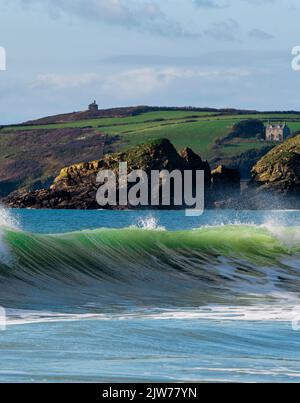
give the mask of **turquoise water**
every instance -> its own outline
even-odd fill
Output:
[[[106,212],[2,210],[0,214],[0,303],[7,311],[6,330],[0,332],[0,381],[37,382],[169,381],[224,382],[299,382],[300,373],[300,332],[294,328],[300,318],[299,294],[300,290],[300,211],[235,212],[231,211],[207,211],[202,217],[186,218],[183,212]]]

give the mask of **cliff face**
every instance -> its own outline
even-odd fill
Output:
[[[181,171],[188,170],[204,170],[207,189],[208,192],[211,181],[211,174],[209,164],[203,160],[190,149],[185,149],[179,155],[169,140],[158,140],[158,141],[136,147],[126,152],[113,154],[104,156],[103,159],[87,163],[76,164],[63,169],[53,182],[50,190],[41,190],[33,192],[16,193],[7,198],[5,202],[9,207],[30,208],[82,209],[98,209],[99,206],[96,201],[96,194],[98,186],[96,182],[97,173],[102,170],[113,170],[118,178],[119,162],[127,162],[129,173],[133,170],[141,169],[149,175],[152,170],[165,170],[170,171],[177,170]]]
[[[300,196],[300,135],[299,135],[274,148],[257,163],[252,170],[252,179],[251,183],[256,187],[258,191],[262,191],[266,190],[278,195],[288,197],[296,197]]]

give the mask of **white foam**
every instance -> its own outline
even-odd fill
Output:
[[[270,220],[264,224],[263,225],[264,229],[265,228],[282,243],[287,246],[292,248],[295,247],[300,247],[300,228],[298,227],[286,227],[283,225],[272,220]]]
[[[6,309],[6,316],[7,314],[6,323],[7,326],[15,325],[34,324],[40,323],[63,322],[72,322],[81,320],[109,320],[113,318],[109,315],[101,314],[72,314],[56,313],[44,311],[38,311],[15,309]]]
[[[7,326],[15,325],[56,322],[70,322],[92,320],[102,321],[153,320],[175,320],[179,321],[200,320],[205,320],[227,322],[241,321],[256,322],[289,322],[292,328],[295,324],[295,320],[300,326],[300,307],[299,300],[296,298],[294,304],[291,299],[290,304],[282,304],[280,301],[273,305],[261,304],[250,306],[226,306],[218,305],[196,308],[191,308],[168,310],[159,309],[155,310],[145,310],[128,313],[112,314],[104,313],[102,314],[98,313],[70,314],[42,311],[11,309],[6,309],[7,318],[6,322]]]
[[[272,306],[263,305],[259,306],[248,307],[224,306],[217,306],[191,311],[185,310],[181,311],[167,312],[158,314],[148,315],[148,318],[159,320],[168,320],[172,319],[179,320],[200,320],[233,321],[275,321],[288,322],[292,323],[295,319],[295,306],[289,306],[284,307],[276,306]]]

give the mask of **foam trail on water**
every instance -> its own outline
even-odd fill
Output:
[[[69,313],[45,311],[33,310],[11,309],[7,309],[7,325],[18,325],[31,323],[60,322],[91,320],[103,321],[144,320],[175,320],[179,321],[198,320],[213,320],[231,322],[238,321],[267,322],[271,321],[288,322],[291,326],[300,324],[300,315],[299,300],[287,295],[273,305],[269,304],[260,304],[245,306],[231,305],[210,305],[203,307],[196,308],[168,309],[144,309],[129,312],[117,313],[101,313],[97,312],[81,313]]]

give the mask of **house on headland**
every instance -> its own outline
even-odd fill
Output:
[[[288,138],[290,136],[291,132],[285,121],[283,124],[278,122],[279,123],[274,123],[268,122],[268,124],[266,130],[266,136],[265,140],[270,142],[273,141],[278,142],[282,142]]]

